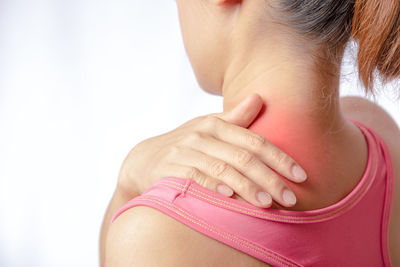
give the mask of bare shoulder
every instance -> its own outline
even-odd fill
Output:
[[[341,108],[346,118],[350,118],[361,122],[373,129],[382,137],[388,146],[392,155],[395,172],[395,176],[400,184],[400,131],[399,127],[395,121],[390,115],[390,114],[381,107],[373,102],[361,97],[344,97],[340,99]],[[398,184],[397,188],[400,188]]]
[[[392,209],[389,230],[389,243],[391,259],[393,266],[400,266],[400,255],[397,253],[400,249],[400,232],[397,227],[400,223],[400,130],[394,119],[380,106],[366,99],[358,97],[345,97],[341,99],[341,106],[346,118],[350,118],[361,122],[375,130],[384,140],[388,146],[392,156],[395,176],[394,187],[394,198],[392,204]]]
[[[111,226],[108,235],[106,247],[106,259],[107,267],[132,266],[195,266],[267,266],[271,266],[262,262],[255,258],[200,233],[169,216],[155,209],[145,206],[137,206],[125,212],[118,217]]]
[[[381,107],[373,102],[361,97],[344,97],[340,99],[341,108],[346,118],[350,118],[361,122],[373,129],[382,137],[388,146],[392,156],[395,172],[395,178],[400,181],[400,131],[399,127],[395,121],[390,115],[390,114]],[[396,188],[400,189],[399,184]]]
[[[394,120],[387,111],[377,104],[371,101],[361,97],[350,96],[348,97],[342,97],[340,101],[341,106],[342,110],[347,118],[351,118],[361,122],[369,126],[382,136],[385,140],[390,142],[395,141],[392,145],[399,145],[398,139],[400,136],[400,132],[399,127]]]
[[[399,127],[395,121],[386,110],[373,102],[361,97],[342,97],[340,101],[341,108],[346,118],[350,118],[361,122],[373,129],[384,139],[390,150],[394,162],[395,171],[395,175],[398,180],[400,180],[400,131]]]

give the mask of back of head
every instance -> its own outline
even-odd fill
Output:
[[[294,29],[301,35],[317,45],[324,47],[330,60],[335,59],[341,53],[351,37],[359,44],[358,59],[359,78],[365,86],[366,92],[374,93],[374,82],[378,71],[383,82],[386,83],[400,77],[400,0],[276,0],[273,8],[278,11],[276,20]]]

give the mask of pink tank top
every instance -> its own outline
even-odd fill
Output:
[[[316,210],[300,211],[265,209],[221,195],[200,186],[191,180],[174,177],[162,177],[150,188],[141,195],[133,199],[116,212],[111,221],[113,221],[126,210],[136,206],[147,206],[159,210],[201,233],[274,266],[374,266],[391,266],[388,243],[388,229],[393,195],[394,171],[391,156],[387,146],[379,135],[361,122],[352,121],[363,133],[368,144],[368,162],[363,176],[357,185],[345,198],[330,206]]]

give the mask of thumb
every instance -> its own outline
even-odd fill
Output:
[[[224,120],[230,123],[232,123],[242,127],[247,128],[253,121],[259,113],[263,105],[263,101],[260,95],[253,93],[244,99],[232,109],[228,111],[223,111],[225,112],[215,114],[215,116]]]

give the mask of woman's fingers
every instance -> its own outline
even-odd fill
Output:
[[[296,183],[304,182],[306,180],[307,176],[304,170],[300,167],[298,163],[262,136],[252,131],[225,121],[216,117],[211,116],[206,119],[203,126],[205,131],[211,134],[216,138],[224,142],[229,143],[235,146],[243,148],[251,152],[262,160],[267,165],[283,176]]]
[[[236,146],[244,148],[250,151],[260,158],[264,163],[276,171],[290,180],[297,183],[303,182],[306,180],[307,176],[305,172],[296,161],[262,136],[247,129],[222,121],[218,121],[212,131],[215,137],[219,139],[232,144]]]
[[[263,101],[260,95],[254,93],[244,99],[230,111],[210,115],[207,119],[209,120],[208,125],[212,125],[209,129],[219,139],[244,148],[248,148],[253,152],[260,156],[265,163],[279,173],[294,182],[302,182],[306,180],[307,176],[305,172],[292,158],[268,141],[262,136],[250,130],[246,129],[253,121],[256,118],[262,107]],[[219,120],[213,120],[212,116],[221,119]]]
[[[257,94],[252,94],[244,99],[230,111],[214,114],[212,115],[230,123],[246,128],[252,123],[257,116],[261,109],[263,104],[262,98]]]
[[[228,196],[228,197],[232,195],[234,191],[248,202],[254,205],[266,208],[272,206],[272,197],[266,192],[262,195],[261,201],[256,197],[260,196],[259,192],[263,192],[263,189],[252,181],[248,179],[235,169],[225,162],[198,151],[185,147],[178,147],[180,156],[178,165],[176,159],[173,159],[170,164],[174,165],[174,176],[190,179],[194,181],[198,184],[212,191]],[[228,192],[225,194],[218,189],[220,185],[225,186]]]
[[[203,117],[198,127],[202,127],[200,131],[193,131],[184,137],[180,142],[184,148],[175,148],[176,152],[171,162],[178,162],[183,165],[188,166],[189,178],[194,180],[199,184],[209,189],[217,192],[217,184],[216,180],[220,180],[230,187],[239,195],[254,205],[270,206],[271,198],[284,206],[290,207],[296,203],[296,198],[294,194],[280,176],[271,169],[295,182],[302,182],[306,179],[306,175],[302,168],[290,157],[260,135],[245,128],[249,126],[257,116],[262,107],[263,101],[259,95],[253,94],[245,99],[230,111],[218,114],[213,114]],[[257,198],[267,200],[268,204],[261,204]],[[182,153],[186,154],[183,158]]]
[[[242,174],[241,176],[246,177],[265,191],[271,195],[274,200],[285,206],[291,206],[295,204],[296,199],[294,194],[283,180],[272,170],[267,166],[257,157],[247,150],[222,141],[218,140],[211,136],[203,135],[197,138],[196,142],[190,141],[184,144],[194,149],[223,161],[223,162],[230,167],[224,166],[227,168],[231,168],[235,169]],[[214,169],[215,167],[211,161],[207,169]],[[217,179],[224,178],[215,175],[211,175]],[[217,161],[215,164],[220,167],[221,162]],[[239,177],[236,173],[231,179]],[[227,181],[227,184],[232,187],[233,185]],[[236,192],[243,197],[242,192]],[[222,176],[226,175],[225,171]],[[228,172],[232,172],[230,169]],[[246,184],[249,185],[248,181]]]
[[[207,175],[196,167],[174,163],[170,162],[169,165],[169,169],[174,171],[171,174],[171,170],[168,176],[179,177],[185,179],[189,179],[194,181],[201,186],[206,188],[210,190],[226,196],[231,197],[234,193],[231,188],[220,181]]]

